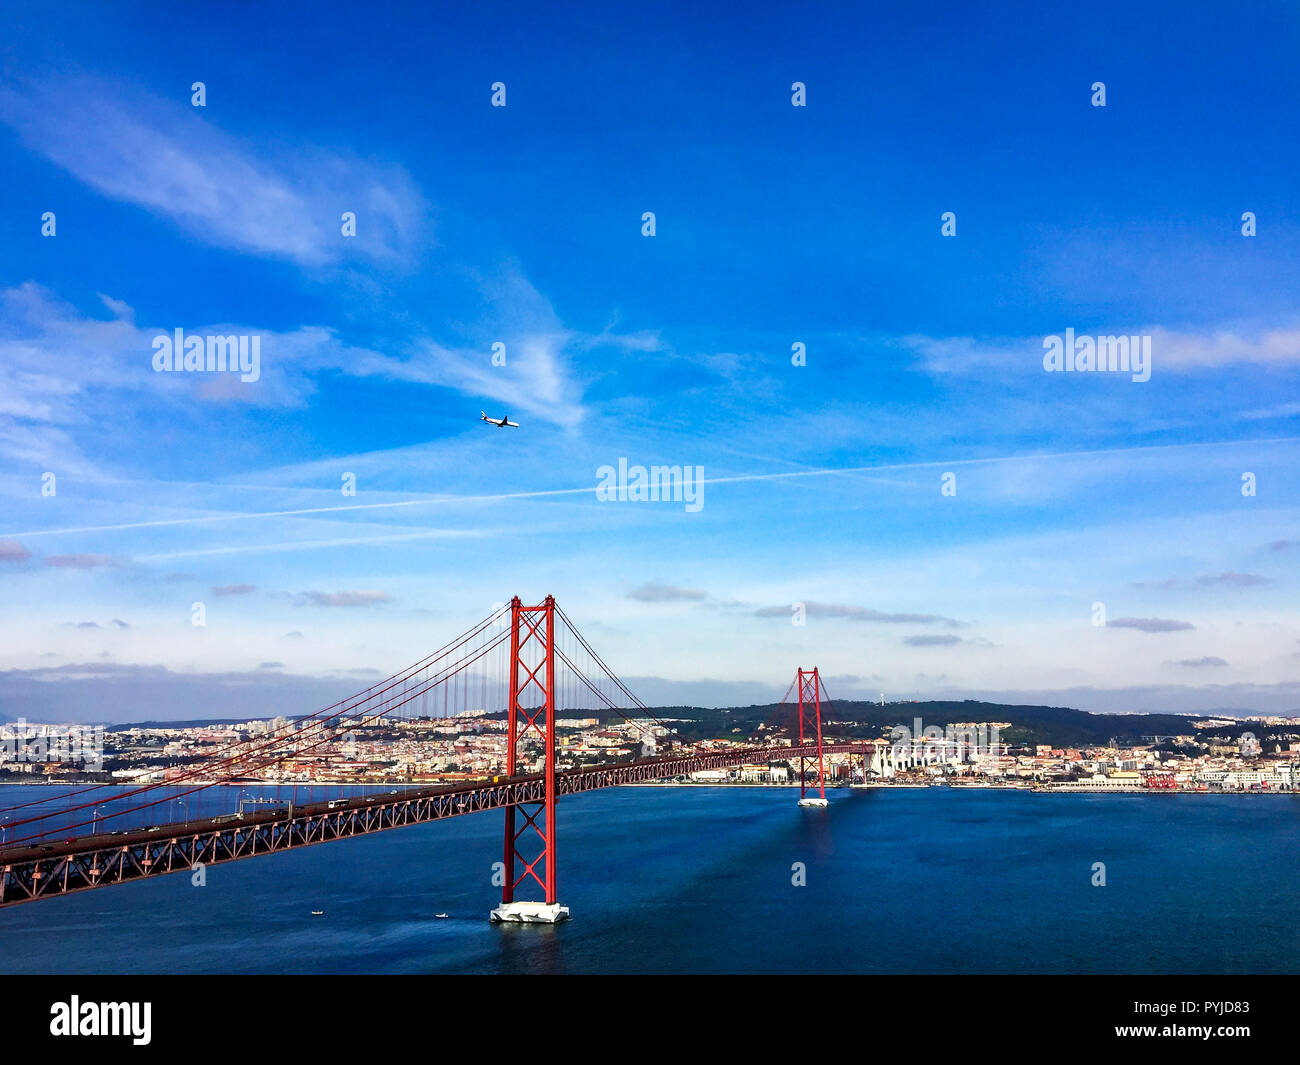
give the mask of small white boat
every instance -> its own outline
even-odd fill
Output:
[[[449,915],[446,913],[437,913],[434,918],[441,919],[446,919]]]
[[[827,799],[818,797],[806,797],[798,800],[798,806],[803,807],[816,807],[818,808],[827,807],[829,804]]]
[[[324,911],[318,910],[311,911],[313,916],[318,916],[323,915]]]

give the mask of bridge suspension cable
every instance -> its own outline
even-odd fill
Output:
[[[806,796],[805,758],[817,759],[819,785],[824,784],[823,754],[863,754],[854,744],[822,745],[820,673],[800,669],[785,698],[799,686],[799,745],[762,747],[731,743],[640,758],[627,740],[633,732],[652,740],[677,733],[629,690],[549,595],[539,606],[524,606],[517,597],[438,650],[357,693],[304,717],[269,728],[256,739],[227,744],[203,759],[167,770],[165,778],[104,797],[104,783],[10,806],[5,828],[28,831],[0,845],[0,906],[157,875],[202,862],[222,862],[480,810],[505,810],[503,901],[491,914],[498,921],[551,921],[567,919],[568,909],[557,902],[556,801],[559,795],[740,765],[753,758],[800,760],[801,805],[826,805]],[[473,727],[472,732],[505,730],[504,775],[487,773],[463,774],[383,795],[316,802],[314,772],[352,765],[329,753],[333,744],[404,712],[410,723],[505,718]],[[277,787],[276,807],[244,820],[242,796],[239,814],[199,817],[190,828],[188,799],[223,785],[243,784],[256,773],[253,784]],[[97,833],[99,822],[142,814],[173,803],[187,807],[185,828],[178,822],[117,829],[110,839]],[[561,715],[587,712],[607,725],[587,736]],[[540,901],[516,898],[516,890],[531,884],[544,895]],[[815,747],[804,734],[809,710],[817,727]],[[278,789],[287,780],[293,790],[288,804],[279,804]],[[90,825],[91,833],[43,842]],[[464,736],[463,724],[433,729]],[[613,715],[632,727],[608,728]],[[53,809],[59,797],[72,800],[72,806]],[[300,785],[311,791],[305,803],[297,798]],[[561,745],[568,766],[556,766]]]
[[[9,830],[60,818],[58,826],[12,839],[16,844],[129,815],[227,783],[251,772],[279,764],[337,738],[326,730],[331,723],[357,717],[359,723],[376,721],[458,675],[509,638],[507,629],[488,636],[485,646],[474,645],[463,651],[475,639],[480,639],[509,612],[507,604],[458,637],[409,667],[348,697],[303,718],[288,721],[252,744],[234,742],[212,757],[164,780],[92,800],[8,821]],[[115,785],[105,783],[14,806],[3,812],[11,812],[50,803],[59,797],[81,800],[87,795]],[[93,807],[114,809],[103,816],[92,816],[90,820],[67,823],[67,816]],[[166,794],[154,801],[129,803],[165,789]],[[204,781],[179,793],[172,790],[179,784]],[[443,666],[444,661],[458,653],[462,656]],[[429,676],[435,664],[441,667]],[[423,678],[411,685],[412,677]]]

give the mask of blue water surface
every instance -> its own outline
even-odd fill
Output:
[[[574,919],[557,927],[499,927],[486,921],[501,892],[490,883],[502,850],[502,813],[477,814],[208,868],[201,888],[185,873],[0,910],[0,973],[1292,973],[1300,968],[1300,797],[1277,795],[1054,795],[1002,790],[916,789],[834,790],[827,810],[800,809],[786,788],[642,787],[606,790],[562,799],[558,812],[559,897]],[[6,785],[0,803],[8,807],[39,789]],[[207,802],[233,806],[234,797],[218,794]],[[1104,864],[1105,886],[1094,886],[1099,862]]]

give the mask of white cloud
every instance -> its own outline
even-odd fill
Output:
[[[636,601],[650,603],[689,601],[703,601],[707,596],[703,590],[664,584],[657,582],[647,582],[627,592],[627,598]]]
[[[1268,367],[1300,367],[1300,328],[1280,328],[1250,332],[1222,329],[1202,334],[1118,322],[1092,331],[1076,326],[1076,335],[1151,335],[1152,369],[1186,371],[1244,364]],[[914,353],[926,371],[936,374],[966,373],[980,368],[1041,369],[1043,339],[1051,333],[1018,338],[932,337],[915,334],[898,339],[897,344]],[[1066,322],[1055,333],[1062,336]],[[1253,414],[1272,417],[1274,412]]]
[[[422,229],[427,205],[404,169],[353,159],[310,144],[266,149],[222,131],[188,102],[149,97],[117,83],[86,77],[0,89],[0,119],[17,129],[25,144],[104,195],[162,215],[207,244],[317,268],[344,263],[359,253],[370,260],[408,265],[427,240]],[[202,398],[300,407],[314,389],[310,375],[326,371],[447,387],[510,412],[571,429],[584,418],[583,381],[572,369],[580,356],[587,365],[585,380],[601,375],[601,351],[644,353],[660,348],[657,336],[644,332],[618,334],[609,325],[597,334],[568,329],[514,263],[480,278],[483,319],[466,327],[462,343],[415,333],[382,352],[349,348],[330,328],[310,325],[278,334],[246,326],[169,322],[138,329],[130,305],[112,295],[100,294],[111,322],[80,318],[33,283],[9,291],[2,313],[19,318],[27,328],[6,336],[0,316],[0,344],[6,357],[0,380],[0,414],[29,423],[72,424],[85,409],[78,396],[95,385],[141,385],[153,334],[174,329],[262,335],[264,379],[253,388],[226,378],[189,382],[155,379],[153,388],[188,386]],[[48,449],[0,424],[0,447],[32,461]],[[357,212],[357,237],[345,239],[338,231],[342,210]],[[506,345],[506,364],[493,366],[491,347],[498,340]]]
[[[391,597],[388,593],[377,590],[348,590],[332,593],[317,591],[302,592],[301,601],[320,606],[347,607],[366,606],[390,602]]]
[[[417,339],[403,357],[372,354],[346,369],[356,375],[374,375],[453,388],[465,395],[502,405],[488,414],[525,414],[565,428],[573,428],[584,418],[583,381],[573,369],[580,355],[589,361],[588,377],[599,372],[601,351],[644,353],[659,348],[658,338],[646,333],[619,334],[607,328],[597,335],[566,328],[549,302],[513,264],[506,264],[493,279],[480,285],[487,309],[485,322],[474,329],[475,337],[468,345],[446,346],[428,338]],[[503,366],[492,362],[493,343],[505,344]]]
[[[1152,361],[1163,367],[1184,370],[1216,367],[1241,363],[1249,363],[1265,366],[1300,366],[1300,329],[1275,329],[1247,336],[1222,329],[1206,336],[1156,328],[1152,331]]]
[[[130,305],[103,293],[98,297],[113,317],[92,319],[33,281],[0,292],[0,454],[22,463],[40,464],[56,453],[66,470],[90,467],[76,444],[76,428],[94,420],[96,399],[110,405],[115,394],[153,395],[170,406],[180,399],[202,403],[240,402],[260,407],[302,408],[316,390],[316,376],[326,372],[451,388],[500,413],[522,415],[565,428],[573,428],[584,418],[583,385],[570,369],[576,355],[615,349],[642,350],[656,342],[642,335],[588,334],[566,329],[543,296],[511,267],[489,296],[490,326],[483,327],[478,345],[445,346],[427,337],[412,337],[397,354],[350,346],[328,327],[308,324],[284,333],[239,323],[158,322],[139,326]],[[158,373],[152,368],[153,339],[178,328],[188,335],[254,335],[260,338],[260,379],[246,383],[233,374]],[[506,365],[494,366],[491,360],[493,338],[506,343]]]
[[[208,244],[319,267],[359,253],[373,260],[399,262],[413,258],[426,208],[412,178],[400,167],[351,158],[308,144],[258,152],[223,131],[187,103],[155,99],[99,79],[76,78],[0,91],[0,119],[17,129],[27,145],[107,197],[133,204],[169,219]],[[357,214],[357,237],[342,237],[340,215],[347,209]]]
[[[64,471],[82,471],[94,465],[84,458],[75,438],[79,428],[116,413],[115,397],[134,394],[133,409],[144,411],[140,397],[154,395],[162,407],[184,399],[196,401],[239,401],[259,406],[301,407],[315,389],[314,373],[332,368],[344,372],[382,357],[346,345],[329,329],[309,325],[284,334],[244,325],[213,323],[158,323],[149,328],[135,325],[131,308],[116,299],[100,296],[115,315],[109,320],[87,317],[39,285],[29,282],[0,292],[0,455],[19,463],[49,463],[55,455]],[[180,327],[188,334],[260,336],[261,379],[244,384],[234,375],[159,373],[152,368],[153,338]]]

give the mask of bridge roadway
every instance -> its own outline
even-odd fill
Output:
[[[404,789],[381,796],[363,796],[287,806],[273,811],[220,817],[41,842],[0,846],[0,907],[114,885],[206,865],[233,861],[459,815],[545,801],[545,779],[541,773],[457,784]],[[817,756],[816,744],[802,747],[755,747],[668,755],[626,762],[556,772],[556,797],[607,787],[639,783],[743,764]],[[824,754],[870,754],[873,744],[823,744]]]

